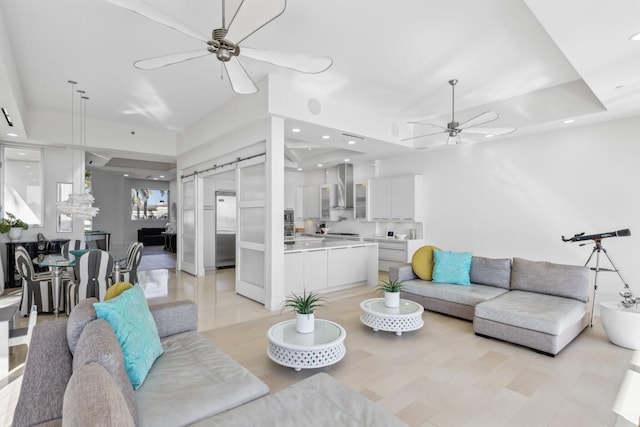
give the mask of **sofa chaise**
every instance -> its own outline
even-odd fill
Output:
[[[197,331],[197,306],[190,300],[149,306],[162,346],[163,354],[155,360],[141,386],[134,390],[125,370],[123,354],[113,329],[106,319],[96,318],[95,297],[80,301],[68,318],[36,325],[32,334],[19,397],[13,419],[13,427],[38,425],[45,426],[144,426],[223,425],[246,426],[298,425],[303,418],[308,426],[336,425],[407,426],[402,421],[324,373],[318,374],[271,395],[265,383],[202,337]]]
[[[589,269],[585,267],[533,261],[517,258],[495,259],[473,256],[469,273],[471,286],[434,282],[420,279],[414,272],[410,263],[390,268],[388,278],[403,281],[402,297],[419,303],[429,310],[473,321],[474,332],[478,335],[495,338],[528,347],[545,354],[556,355],[579,334],[589,324]]]

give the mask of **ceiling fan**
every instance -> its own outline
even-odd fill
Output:
[[[487,136],[502,135],[514,132],[517,128],[477,128],[476,126],[492,122],[498,119],[498,114],[492,111],[488,111],[478,115],[464,122],[460,123],[455,120],[455,86],[458,82],[457,78],[448,81],[452,88],[452,116],[451,120],[446,127],[439,125],[420,121],[408,122],[409,123],[429,126],[438,129],[437,131],[408,138],[402,139],[402,141],[406,141],[442,133],[448,133],[447,145],[456,145],[462,142],[460,136],[461,132],[472,134],[479,134]]]
[[[255,49],[240,45],[245,39],[282,14],[286,7],[286,0],[239,0],[239,6],[233,10],[226,11],[225,0],[222,0],[222,28],[214,29],[210,38],[191,28],[174,18],[150,5],[143,0],[105,0],[112,4],[139,14],[153,21],[169,27],[206,44],[206,49],[169,55],[137,61],[134,66],[141,69],[151,70],[212,54],[223,64],[233,90],[240,94],[252,94],[258,90],[238,59],[239,55],[246,57],[299,71],[305,73],[313,74],[323,72],[333,64],[332,58],[321,56],[312,56],[304,54]]]

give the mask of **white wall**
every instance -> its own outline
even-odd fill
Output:
[[[21,241],[33,241],[37,240],[37,234],[42,233],[48,240],[61,239],[84,239],[83,221],[79,219],[74,219],[73,229],[73,233],[58,233],[56,230],[57,216],[56,206],[57,192],[57,182],[72,182],[72,171],[75,166],[76,172],[74,178],[74,190],[78,189],[80,173],[82,166],[79,152],[76,153],[76,162],[72,164],[71,151],[63,148],[45,147],[43,157],[43,181],[44,215],[43,227],[32,227],[23,232]],[[0,250],[2,254],[2,265],[6,266],[6,252],[4,243],[9,241],[7,234],[0,234]]]
[[[603,239],[603,244],[636,295],[640,296],[640,201],[637,189],[640,182],[640,118],[631,118],[603,124],[571,128],[542,134],[518,137],[466,146],[445,147],[379,162],[379,176],[407,173],[423,174],[424,180],[424,237],[426,242],[452,251],[470,251],[478,255],[490,257],[516,257],[582,265],[586,262],[593,246],[590,240],[586,246],[561,241],[561,235],[569,236],[581,232],[591,234],[630,228],[633,236]],[[617,292],[622,290],[622,284],[615,273],[602,273],[599,279],[598,299],[618,299]]]

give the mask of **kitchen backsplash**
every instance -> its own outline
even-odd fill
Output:
[[[362,221],[357,221],[350,219],[340,221],[316,220],[304,220],[304,228],[306,233],[316,233],[316,224],[323,222],[330,232],[341,233],[355,233],[363,237],[370,237],[378,235],[385,236],[387,230],[393,230],[398,234],[408,234],[411,229],[416,229],[416,239],[422,239],[422,223],[407,222],[389,223],[378,223]],[[297,221],[296,223],[297,228],[301,226]]]

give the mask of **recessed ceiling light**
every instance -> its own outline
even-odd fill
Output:
[[[32,167],[30,165],[26,165],[24,166],[26,169],[30,169]]]
[[[311,151],[312,151],[312,148],[309,148],[306,150]]]
[[[351,160],[349,158],[345,158],[344,161],[344,162],[348,162]]]
[[[564,120],[563,123],[566,124],[570,124],[575,122],[575,120],[573,119],[566,119],[568,120]]]
[[[356,141],[352,140],[349,140],[348,143],[349,145],[353,145],[356,144]]]
[[[19,152],[18,155],[22,156],[26,156],[26,153],[24,152]]]
[[[130,175],[126,173],[122,175],[125,177],[128,177]]]
[[[302,131],[298,128],[294,128],[293,127],[292,132],[297,133],[301,132]]]
[[[156,177],[154,177],[153,180],[158,180],[158,178]]]
[[[317,164],[318,167],[323,167],[323,164]]]
[[[630,37],[629,36],[629,40],[636,41],[640,41],[640,33],[636,33],[638,34],[635,34]]]
[[[298,171],[302,171],[304,169],[302,168],[297,168]]]
[[[484,136],[486,137],[484,138],[490,138],[495,136],[492,134],[488,134]]]
[[[18,137],[19,135],[15,133],[8,133],[5,135],[12,137]]]
[[[323,139],[327,140],[325,139],[330,139],[330,136],[328,135],[322,135],[322,139]]]
[[[160,175],[159,178],[165,178],[165,176],[164,175]]]

